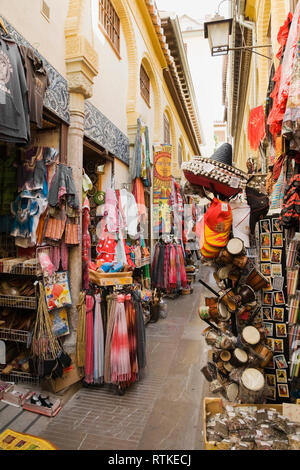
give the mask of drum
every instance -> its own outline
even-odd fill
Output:
[[[229,373],[233,371],[234,369],[234,368],[231,364],[230,362],[225,362],[224,365],[224,369]]]
[[[229,312],[234,313],[238,308],[240,304],[240,298],[236,296],[233,290],[234,289],[227,289],[225,292],[219,293],[219,302],[224,304],[227,308]]]
[[[201,306],[199,306],[198,313],[200,318],[205,321],[206,320],[213,320],[217,318],[218,316],[218,309],[213,307]]]
[[[260,335],[259,331],[253,326],[245,326],[247,327],[243,328],[241,336],[242,337],[242,341],[248,346],[252,346],[257,345],[260,341],[261,338]]]
[[[259,344],[254,348],[255,354],[259,357],[260,363],[260,367],[264,368],[265,367],[268,365],[271,360],[273,356],[273,352],[270,348],[263,344]]]
[[[222,264],[226,265],[228,264],[232,264],[233,260],[233,256],[228,252],[226,248],[225,248],[222,250],[221,251],[217,261],[221,263]]]
[[[231,383],[225,387],[226,396],[228,400],[228,401],[233,403],[236,402],[237,399],[239,394],[239,385],[233,382]]]
[[[230,363],[233,367],[242,367],[246,365],[248,361],[248,356],[247,352],[242,349],[236,347],[232,353]]]
[[[247,279],[246,280],[246,284],[250,286],[255,291],[257,291],[266,288],[268,285],[268,281],[266,277],[260,272],[255,268],[250,272],[250,273]]]
[[[224,266],[218,269],[217,274],[217,276],[220,280],[224,280],[229,279],[230,272],[232,269],[232,265],[226,265],[228,266]]]
[[[230,312],[224,303],[220,302],[220,299],[218,302],[218,309],[219,319],[222,321],[229,321],[231,317],[231,313]]]
[[[229,351],[225,350],[223,350],[220,354],[220,359],[225,363],[230,361],[231,357],[231,353]]]
[[[265,383],[264,375],[258,369],[252,368],[246,368],[243,372],[241,377],[240,384],[240,395],[241,403],[258,403],[262,402]]]
[[[245,254],[244,246],[244,242],[241,239],[237,238],[234,238],[230,239],[226,247],[226,249],[231,256],[239,256],[243,254]]]
[[[239,268],[240,269],[245,269],[246,266],[248,261],[248,257],[246,255],[242,255],[240,256],[236,256],[233,260],[233,264]]]
[[[254,301],[255,301],[256,298],[254,290],[249,286],[245,284],[245,285],[240,286],[238,290],[238,293],[241,297],[241,301],[243,305],[248,304]]]

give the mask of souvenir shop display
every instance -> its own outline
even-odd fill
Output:
[[[266,405],[262,404],[254,405],[229,404],[220,399],[209,398],[205,398],[204,405],[204,444],[206,450],[300,450],[300,424],[295,415],[291,416],[285,405]]]

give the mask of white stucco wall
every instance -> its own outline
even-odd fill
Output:
[[[50,22],[41,14],[41,0],[0,0],[0,14],[34,47],[41,53],[55,69],[65,77],[66,76],[65,57],[65,50],[64,25],[68,9],[68,0],[47,0],[47,3],[50,8]]]

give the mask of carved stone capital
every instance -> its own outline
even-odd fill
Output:
[[[93,93],[92,87],[94,78],[98,73],[98,55],[85,37],[80,35],[76,36],[72,35],[66,37],[66,67],[70,93],[82,93],[86,99],[91,97]]]

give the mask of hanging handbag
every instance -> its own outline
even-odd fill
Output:
[[[256,224],[259,220],[264,218],[267,214],[269,210],[269,200],[268,196],[258,191],[257,189],[247,186],[246,191],[247,201],[251,211],[250,214],[250,232],[254,234]]]

